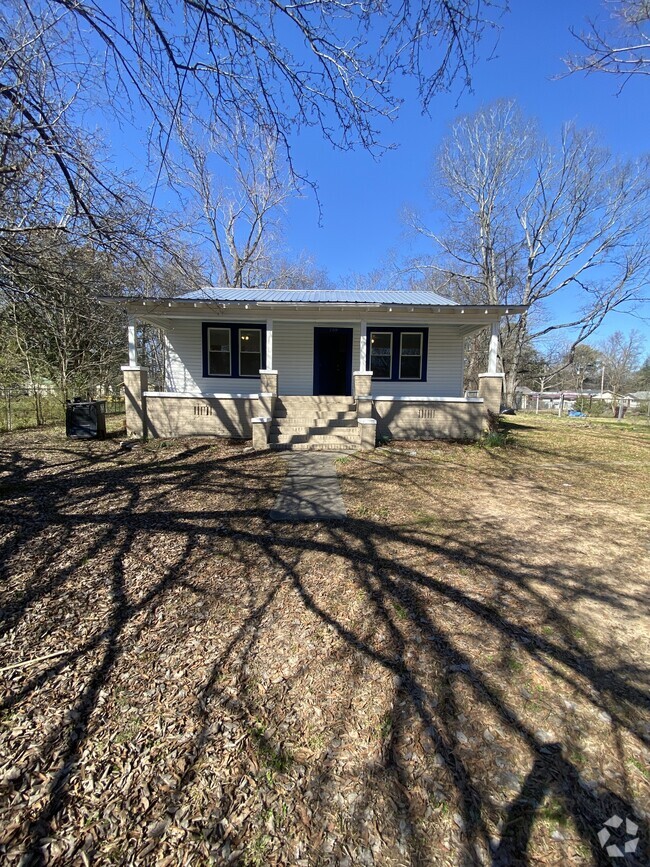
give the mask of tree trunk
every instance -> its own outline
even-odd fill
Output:
[[[509,369],[506,373],[505,390],[505,402],[507,406],[514,406],[515,392],[518,383],[520,366],[527,333],[527,316],[525,312],[520,317],[513,330],[514,336],[512,356],[510,360]]]

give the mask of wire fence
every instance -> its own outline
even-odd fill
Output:
[[[32,393],[25,389],[0,387],[0,432],[4,433],[16,430],[48,425],[65,424],[65,404],[60,395],[53,389],[45,389]],[[106,400],[106,414],[112,416],[123,414],[125,410],[125,402],[123,397],[110,396],[98,396],[97,400]]]

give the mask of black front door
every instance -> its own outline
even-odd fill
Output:
[[[314,327],[314,395],[351,395],[353,328],[344,328]]]

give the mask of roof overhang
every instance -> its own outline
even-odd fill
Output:
[[[341,311],[361,313],[384,312],[405,314],[414,313],[434,314],[446,317],[485,317],[486,323],[507,315],[520,315],[528,309],[528,305],[468,305],[446,304],[437,305],[406,303],[330,302],[314,301],[300,302],[278,301],[228,301],[169,298],[104,296],[99,298],[101,303],[125,307],[130,314],[144,316],[171,316],[175,313],[182,315],[190,314],[194,311],[217,311],[231,309],[239,310],[282,311],[294,310],[309,311]]]

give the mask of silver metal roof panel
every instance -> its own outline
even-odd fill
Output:
[[[202,289],[181,295],[178,300],[195,301],[305,304],[306,303],[329,304],[370,304],[420,306],[459,306],[454,302],[432,291],[388,290],[305,290],[295,289],[275,290],[247,288],[204,287]]]

